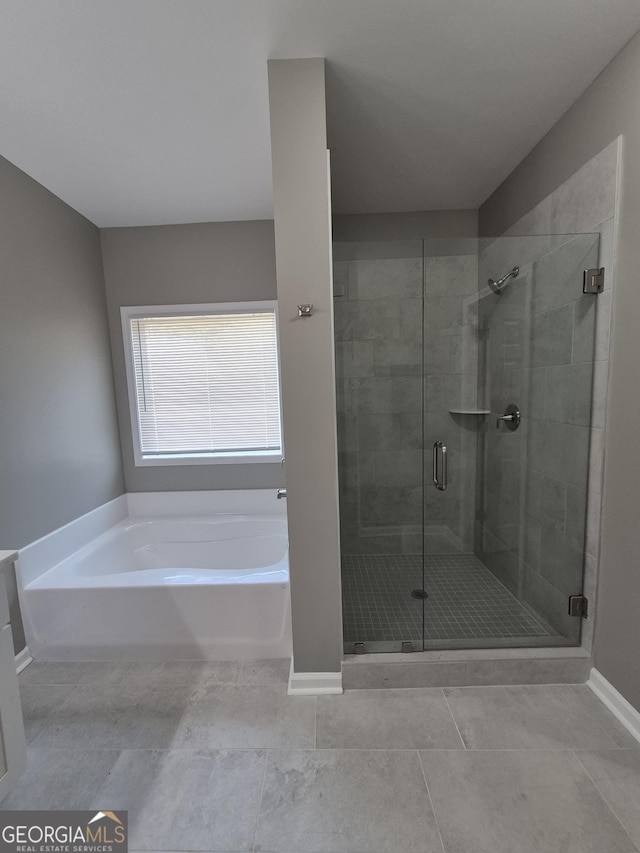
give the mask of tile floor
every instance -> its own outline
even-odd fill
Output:
[[[353,652],[353,642],[370,643],[412,641],[421,647],[423,636],[425,641],[458,641],[480,640],[492,642],[528,638],[534,642],[550,636],[550,630],[517,600],[475,555],[369,555],[350,555],[342,558],[343,615],[345,652]],[[412,598],[411,591],[423,587],[429,595],[424,601]]]
[[[632,853],[640,850],[640,747],[585,686],[512,686],[346,692],[343,696],[286,697],[288,661],[260,661],[247,663],[31,664],[20,677],[28,740],[29,768],[18,789],[2,802],[1,808],[129,809],[131,851],[257,851],[279,853]]]

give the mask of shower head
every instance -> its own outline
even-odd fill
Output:
[[[498,295],[500,295],[505,284],[509,279],[517,277],[519,273],[519,267],[516,266],[501,278],[497,280],[490,278],[488,280],[488,284],[492,291]]]

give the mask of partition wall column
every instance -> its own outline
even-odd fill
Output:
[[[278,60],[268,62],[277,282],[281,364],[281,375],[289,535],[294,663],[289,691],[339,692],[342,648],[341,625],[336,415],[332,293],[330,199],[326,143],[324,59]],[[298,304],[314,304],[312,317],[298,318]]]

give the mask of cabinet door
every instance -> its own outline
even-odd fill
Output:
[[[26,750],[24,729],[10,625],[5,625],[0,631],[0,801],[14,787],[26,768]]]

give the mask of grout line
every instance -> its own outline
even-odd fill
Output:
[[[255,825],[254,827],[253,840],[251,846],[252,853],[255,851],[255,847],[260,816],[267,768],[268,759],[270,750],[266,750],[264,760],[264,766],[263,775],[258,803]]]
[[[316,749],[312,747],[233,747],[226,747],[202,750],[197,748],[171,747],[124,747],[120,746],[98,747],[42,747],[29,744],[27,749],[56,753],[68,751],[93,753],[102,752],[175,752],[193,754],[207,759],[218,753],[239,752],[312,752],[320,755],[335,752],[388,752],[407,753],[416,751],[415,747],[400,748],[386,747],[361,747],[357,748],[337,747]],[[505,753],[509,752],[526,753],[542,752],[549,753],[570,753],[576,751],[576,747],[497,747],[491,748],[465,747],[464,751],[479,753]],[[432,753],[441,752],[461,753],[460,748],[448,747],[434,747],[422,746],[419,751]],[[595,747],[591,750],[586,749],[582,751],[633,752],[634,747]]]
[[[124,663],[128,663],[128,665],[125,670],[124,674],[120,680],[121,680],[126,676],[128,675],[130,671],[133,667],[136,662],[132,661],[124,661]]]
[[[546,682],[542,683],[530,682],[506,682],[496,684],[452,685],[445,689],[466,690],[472,689],[475,690],[480,690],[504,688],[536,688],[563,687],[567,688],[582,687],[586,686],[586,682]],[[528,659],[517,659],[519,662]],[[553,658],[542,660],[554,660]],[[533,659],[537,662],[541,659]]]
[[[420,750],[417,750],[418,761],[421,769],[426,790],[429,801],[442,848],[443,853],[446,853],[444,843],[432,799],[423,764],[421,759]]]
[[[467,746],[461,734],[456,720],[449,703],[444,688],[441,688],[442,694],[445,702],[455,726],[456,730],[461,741],[464,749],[467,750]]]
[[[51,682],[36,682],[26,683],[18,681],[20,689],[29,689],[33,687],[46,687],[48,688],[55,687],[59,688],[64,687],[70,690],[83,686],[87,687],[119,686],[120,682],[111,683],[111,685],[98,683],[90,684],[83,684],[76,682],[71,684],[67,683]]]
[[[593,778],[579,757],[578,750],[573,750],[573,754],[579,765],[595,789],[597,793],[608,809],[614,816],[629,839],[632,841],[631,834],[611,804],[607,799],[600,789],[597,783]]]

